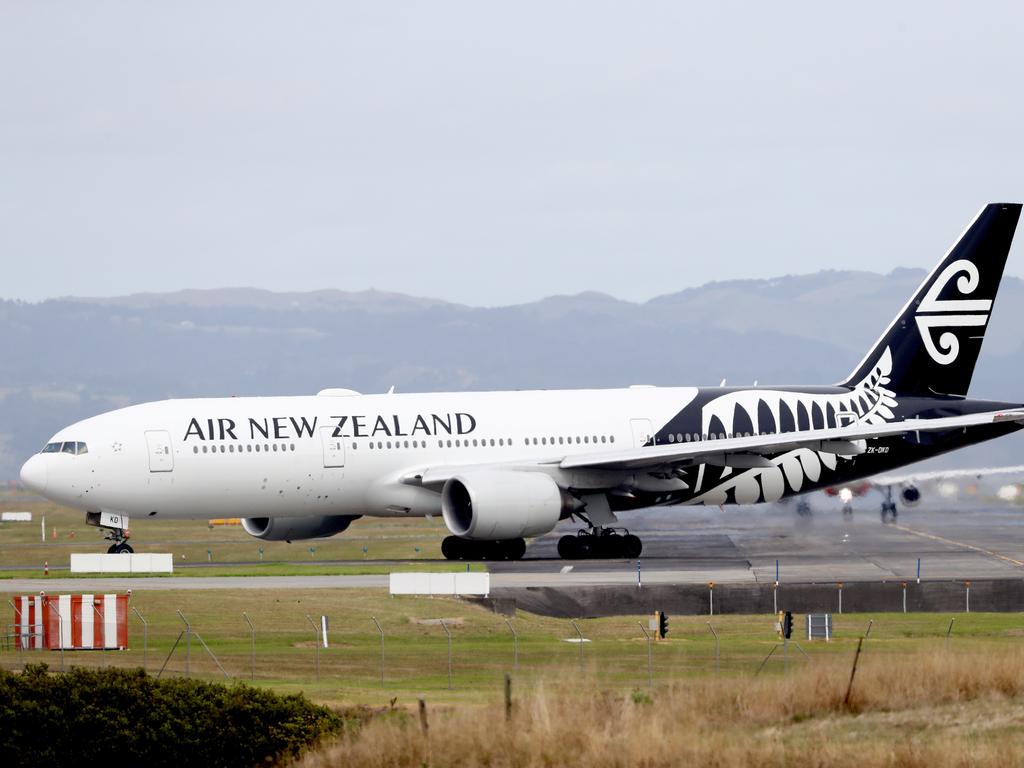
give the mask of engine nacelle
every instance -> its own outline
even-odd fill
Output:
[[[907,485],[902,489],[900,497],[904,505],[910,507],[914,506],[920,502],[921,496],[920,490],[915,485]]]
[[[541,535],[553,529],[562,515],[572,510],[574,499],[563,492],[551,477],[541,472],[508,470],[481,470],[466,472],[448,479],[442,489],[442,513],[445,524],[454,535],[469,539],[498,540]]]
[[[274,517],[243,518],[242,527],[248,534],[261,540],[274,541],[287,541],[328,537],[342,532],[348,528],[352,521],[361,516],[351,516]]]

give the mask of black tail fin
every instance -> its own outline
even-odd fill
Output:
[[[883,369],[890,368],[888,388],[898,393],[928,395],[966,396],[1021,210],[1021,204],[990,204],[983,209],[903,308],[871,350],[842,385],[853,386],[876,374],[881,360]]]

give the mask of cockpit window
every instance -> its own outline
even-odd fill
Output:
[[[49,443],[42,449],[41,453],[62,453],[74,455],[80,455],[88,453],[87,443],[75,441],[65,441],[63,442],[55,442]]]

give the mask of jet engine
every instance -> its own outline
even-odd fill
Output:
[[[921,492],[915,485],[905,485],[900,494],[901,500],[905,506],[910,507],[914,506],[920,502],[921,498]]]
[[[481,470],[466,472],[448,479],[443,487],[441,505],[444,522],[453,535],[467,539],[502,540],[540,535],[552,530],[560,518],[581,505],[577,500],[562,491],[551,477],[540,472],[507,470]]]
[[[328,537],[342,532],[347,529],[353,520],[358,519],[358,515],[352,516],[272,517],[243,518],[242,527],[248,534],[261,540],[274,541],[287,541]]]

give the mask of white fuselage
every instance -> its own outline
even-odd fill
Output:
[[[132,406],[81,421],[56,433],[49,445],[85,444],[77,453],[59,450],[35,455],[22,470],[27,484],[55,501],[81,509],[165,518],[248,517],[294,517],[320,515],[422,516],[440,514],[440,493],[402,480],[433,467],[555,462],[568,455],[585,454],[643,445],[658,427],[695,399],[696,388],[633,387],[629,389],[364,395],[343,391],[315,396],[171,400]]]

